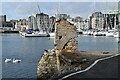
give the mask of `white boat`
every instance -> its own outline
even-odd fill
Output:
[[[30,34],[26,33],[22,35],[25,37],[45,37],[50,36],[46,33],[39,33],[41,32],[37,33],[34,33],[36,32]]]
[[[78,32],[84,32],[82,30],[78,28],[77,31]]]
[[[25,36],[23,35],[27,33],[24,31],[19,31],[19,34],[23,36]]]
[[[106,36],[106,32],[104,31],[101,32],[102,36]]]
[[[88,32],[87,31],[83,31],[84,36],[85,35],[88,35]]]
[[[109,37],[113,37],[114,36],[114,32],[106,32],[106,36]]]
[[[86,34],[91,35],[91,31],[87,31],[89,32]]]
[[[93,34],[95,36],[99,35],[97,34],[99,33],[95,31]]]
[[[103,32],[99,31],[97,35],[98,36],[103,36],[104,35]]]
[[[91,35],[95,34],[94,33],[94,31],[91,31]]]
[[[120,38],[120,32],[115,32],[113,36],[117,38]]]
[[[55,37],[55,33],[49,33],[50,37]]]

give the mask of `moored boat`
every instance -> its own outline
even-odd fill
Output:
[[[117,38],[120,38],[120,32],[115,32],[113,36]]]
[[[106,32],[106,36],[109,37],[113,37],[114,36],[114,32]]]
[[[30,34],[26,33],[22,36],[27,37],[48,37],[49,35],[45,33],[34,33]]]
[[[50,37],[55,37],[55,33],[49,33]]]

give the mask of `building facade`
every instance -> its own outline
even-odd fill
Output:
[[[52,17],[49,18],[49,32],[54,32],[55,30],[55,24],[56,18],[52,16]]]
[[[10,22],[12,23],[14,30],[16,27],[15,26],[18,20],[10,20]]]
[[[49,15],[42,13],[38,14],[36,14],[36,18],[37,24],[39,31],[43,31],[44,33],[44,31],[48,32],[49,24]]]
[[[104,25],[104,21],[103,14],[100,12],[96,12],[92,14],[91,21],[90,20],[92,29],[96,29],[103,30]]]
[[[13,30],[14,29],[14,25],[9,21],[6,21],[6,15],[0,15],[0,30],[8,31],[9,30]]]
[[[0,22],[6,22],[6,15],[0,15]]]
[[[55,14],[56,21],[60,19],[68,19],[70,16],[66,14]]]
[[[38,30],[37,22],[35,17],[33,16],[29,16],[28,21],[28,29],[37,30]]]
[[[74,18],[74,22],[82,22],[83,20],[83,18],[79,16],[78,16]]]
[[[100,12],[95,12],[95,14],[94,12],[90,18],[90,25],[93,29],[102,30],[111,30],[117,28],[118,24],[118,14],[103,14]]]
[[[15,25],[15,29],[19,30],[23,30],[21,31],[28,29],[28,21],[25,19],[21,19],[17,21]]]

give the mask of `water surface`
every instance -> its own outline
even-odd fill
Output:
[[[2,34],[0,37],[2,37],[2,69],[2,77],[5,78],[36,78],[37,76],[37,65],[39,61],[41,56],[43,53],[45,49],[52,49],[54,46],[54,40],[53,38],[45,37],[30,37],[26,38],[21,36],[18,34]],[[84,36],[80,36],[77,38],[79,45],[78,43],[79,49],[79,50],[84,51],[102,51],[117,52],[118,50],[118,39],[111,37],[102,37]],[[17,64],[16,64],[11,63],[13,62],[7,63],[4,62],[5,58],[12,58],[19,59],[23,60],[21,62]]]

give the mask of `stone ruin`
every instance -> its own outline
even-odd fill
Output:
[[[38,80],[40,79],[41,80],[45,79],[45,80],[49,79],[53,79],[61,75],[62,74],[75,71],[81,70],[83,67],[84,66],[85,68],[85,64],[88,64],[90,59],[92,62],[91,54],[93,54],[93,52],[79,52],[78,49],[78,41],[74,39],[77,37],[77,33],[76,28],[74,25],[67,21],[63,19],[59,19],[61,20],[56,21],[55,26],[55,33],[56,31],[55,39],[54,44],[55,42],[55,48],[51,50],[45,50],[44,54],[42,56],[40,61],[39,61],[37,70]],[[103,54],[107,54],[109,53],[94,52],[95,55],[93,59],[97,60],[96,59],[96,54]],[[89,55],[89,56],[84,55],[85,54],[91,53]],[[98,59],[100,56],[98,55]],[[55,80],[57,80],[56,78]],[[82,56],[83,54],[83,57]]]
[[[40,62],[39,60],[37,71],[38,79],[48,79],[53,78],[60,75],[61,74],[66,72],[73,71],[80,69],[81,69],[81,65],[79,64],[80,56],[77,56],[79,55],[74,53],[78,53],[78,41],[74,39],[77,37],[77,33],[76,28],[74,25],[67,21],[63,19],[59,19],[61,20],[56,21],[55,26],[55,39],[54,41],[55,47],[54,49],[45,51],[41,58]]]
[[[56,35],[55,36],[55,49],[62,50],[64,49],[71,52],[78,51],[78,41],[74,39],[77,37],[77,33],[76,28],[74,25],[67,21],[63,19],[59,19],[61,20],[56,21],[55,26],[56,26],[55,31]]]

